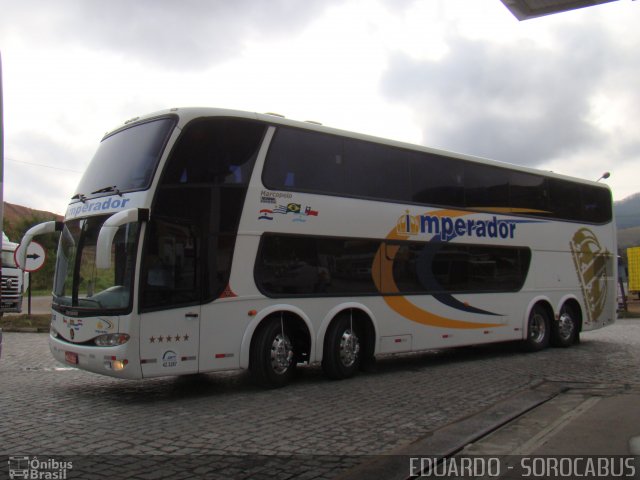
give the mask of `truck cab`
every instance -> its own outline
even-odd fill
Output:
[[[1,296],[0,313],[21,312],[23,294],[28,285],[28,273],[23,272],[15,263],[14,253],[18,246],[18,244],[10,241],[3,231],[2,242],[2,275]]]

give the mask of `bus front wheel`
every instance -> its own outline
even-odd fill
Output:
[[[328,377],[334,379],[342,379],[351,377],[356,373],[359,367],[361,358],[361,351],[360,337],[358,331],[354,326],[352,316],[342,315],[330,325],[325,338],[322,364],[323,370]]]
[[[529,351],[538,351],[544,349],[549,345],[550,337],[550,319],[547,311],[542,305],[535,305],[531,311],[529,316],[527,328],[527,337],[524,343],[525,349]]]
[[[281,319],[274,318],[259,328],[252,344],[250,355],[250,371],[255,382],[263,387],[272,388],[278,388],[287,385],[293,377],[295,368],[295,356],[290,333]]]

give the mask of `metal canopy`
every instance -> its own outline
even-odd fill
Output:
[[[502,2],[518,20],[525,20],[538,17],[581,8],[588,7],[611,2],[617,0],[501,0]]]

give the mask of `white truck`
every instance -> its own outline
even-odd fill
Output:
[[[20,313],[22,309],[22,304],[23,294],[28,287],[28,273],[24,272],[15,264],[14,253],[18,246],[18,244],[10,241],[4,232],[2,234],[2,276],[1,293],[0,314],[12,312]]]

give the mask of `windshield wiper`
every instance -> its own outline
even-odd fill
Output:
[[[117,187],[118,186],[109,186],[98,190],[91,192],[91,194],[95,194],[113,192],[117,193],[119,196],[123,196],[122,194]]]
[[[77,193],[71,197],[72,200],[77,199],[84,203],[86,202],[86,197],[84,194],[80,193]]]

